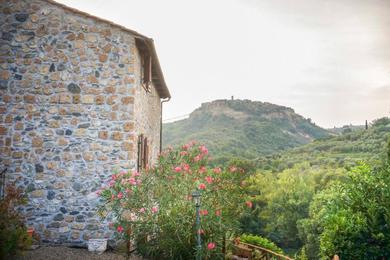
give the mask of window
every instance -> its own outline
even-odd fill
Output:
[[[142,134],[138,136],[138,156],[137,167],[137,171],[139,171],[143,169],[146,169],[148,165],[149,151],[148,141],[146,137]]]

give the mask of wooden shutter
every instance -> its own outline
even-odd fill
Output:
[[[143,62],[144,60],[143,69],[144,74],[143,77],[143,82],[147,89],[149,89],[149,85],[151,81],[152,77],[152,57],[148,53],[144,52],[144,57]]]
[[[144,144],[143,151],[144,152],[143,156],[144,158],[143,157],[144,161],[143,168],[146,168],[147,164],[148,166],[149,150],[148,141],[146,137],[145,136],[143,143]]]
[[[143,159],[143,146],[144,148],[143,141],[143,134],[142,134],[138,136],[138,152],[137,167],[137,171],[140,171],[142,167]]]
[[[148,160],[149,158],[149,150],[148,141],[146,137],[142,134],[138,136],[138,154],[137,167],[137,171],[139,171],[146,168],[149,162]]]

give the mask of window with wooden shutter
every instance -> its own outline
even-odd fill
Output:
[[[143,153],[144,151],[143,160],[143,166],[144,170],[146,168],[148,164],[149,150],[148,142],[147,138],[144,138],[143,146],[144,144]]]
[[[149,156],[149,150],[148,141],[146,137],[142,134],[138,136],[138,154],[137,167],[137,171],[139,171],[146,168],[149,162],[148,160]]]
[[[150,92],[151,88],[150,89],[150,85],[152,81],[152,58],[149,54],[149,53],[145,51],[141,53],[141,68],[142,74],[141,72],[142,80],[142,84],[147,91]]]

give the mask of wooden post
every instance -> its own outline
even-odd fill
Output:
[[[226,234],[224,234],[223,243],[222,252],[225,257],[226,254]]]
[[[130,256],[131,250],[131,229],[130,227],[127,231],[128,238],[127,245],[127,255]]]

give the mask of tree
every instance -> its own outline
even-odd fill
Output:
[[[328,259],[335,254],[339,255],[341,259],[386,259],[390,257],[390,169],[389,163],[385,163],[378,167],[373,167],[363,164],[353,169],[348,175],[348,180],[343,183],[336,183],[329,188],[317,195],[310,207],[310,217],[300,222],[300,227],[302,238],[305,242],[305,250],[310,259],[318,259],[320,255],[324,259]]]
[[[274,241],[280,246],[285,249],[299,249],[302,245],[298,232],[297,222],[309,216],[309,206],[315,194],[324,188],[335,179],[343,178],[344,169],[336,169],[311,167],[308,163],[295,165],[292,169],[287,169],[279,173],[260,173],[250,178],[249,182],[249,192],[255,195],[254,199],[255,207],[253,219],[247,217],[243,219],[244,223],[248,223],[254,230],[243,230],[246,232],[256,233],[267,237]],[[258,225],[255,224],[257,220]]]

